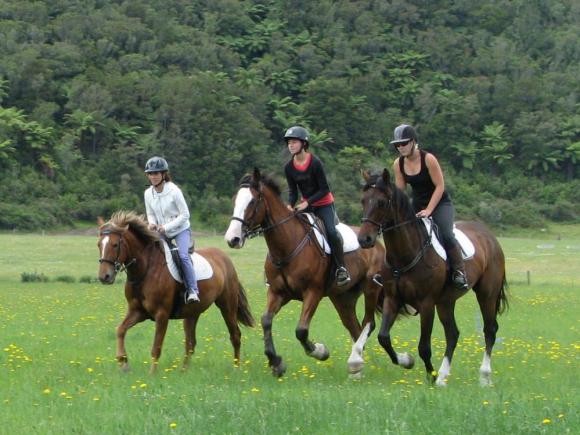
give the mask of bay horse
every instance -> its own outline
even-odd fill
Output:
[[[185,354],[183,368],[187,368],[196,345],[196,326],[200,315],[214,303],[218,306],[227,326],[234,351],[234,362],[237,366],[240,356],[241,333],[238,323],[247,326],[255,326],[246,295],[232,262],[224,252],[216,248],[204,248],[196,251],[210,263],[214,274],[208,279],[198,281],[201,302],[194,304],[182,305],[184,286],[173,278],[167,266],[164,251],[157,232],[150,231],[143,217],[133,212],[120,211],[113,214],[110,221],[100,226],[98,245],[100,253],[98,279],[104,284],[113,284],[119,270],[126,270],[125,296],[128,304],[128,310],[124,319],[116,329],[117,343],[116,359],[123,370],[128,369],[128,358],[125,346],[125,336],[128,330],[136,324],[148,319],[155,321],[155,333],[151,354],[152,359],[151,372],[156,372],[169,319],[183,319],[183,326],[185,334]]]
[[[286,366],[281,356],[276,352],[272,335],[273,317],[291,300],[299,300],[303,302],[299,321],[295,333],[307,355],[319,360],[325,360],[330,356],[327,347],[321,343],[313,343],[309,338],[309,325],[319,303],[324,296],[328,296],[336,309],[342,322],[355,342],[348,363],[351,375],[360,376],[364,363],[362,352],[367,338],[374,328],[374,313],[382,287],[377,278],[385,255],[384,248],[379,244],[369,250],[357,249],[344,255],[352,281],[344,287],[337,287],[330,272],[331,260],[318,245],[313,234],[313,226],[304,215],[289,211],[281,197],[280,187],[269,177],[262,176],[256,168],[252,175],[245,176],[236,195],[233,218],[224,237],[231,248],[242,248],[246,239],[251,236],[263,233],[269,250],[264,265],[267,284],[267,306],[261,320],[264,334],[265,352],[273,375],[279,377],[285,373]],[[365,311],[362,329],[356,314],[356,303],[362,292],[365,296]]]
[[[390,330],[397,316],[406,304],[411,306],[420,314],[421,332],[418,350],[427,372],[427,378],[438,386],[445,386],[450,372],[452,358],[459,336],[454,314],[456,300],[466,293],[455,289],[449,278],[445,261],[436,253],[424,224],[415,214],[408,196],[391,182],[389,171],[385,168],[381,176],[362,171],[366,184],[363,190],[363,222],[358,236],[360,245],[368,249],[374,245],[381,232],[387,252],[385,259],[383,315],[378,340],[393,362],[405,368],[412,368],[415,360],[406,353],[397,353],[391,345]],[[475,247],[475,255],[464,262],[468,280],[476,295],[484,321],[485,350],[480,370],[480,384],[484,386],[491,385],[491,355],[498,328],[497,315],[507,309],[508,302],[506,291],[505,263],[504,254],[498,241],[483,224],[476,222],[458,222],[457,227],[463,231]],[[431,361],[431,339],[435,307],[444,329],[446,344],[445,354],[439,371],[435,374]]]

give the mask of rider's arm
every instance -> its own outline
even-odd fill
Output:
[[[400,169],[399,162],[399,158],[398,158],[394,161],[393,166],[393,172],[395,176],[395,183],[398,188],[402,190],[405,190],[406,186],[406,182]]]
[[[319,189],[313,194],[308,198],[308,203],[312,204],[322,198],[330,192],[330,189],[326,177],[322,163],[320,160],[313,157],[312,163],[312,173],[316,184],[318,185]]]
[[[444,192],[445,188],[444,178],[442,170],[436,158],[433,154],[427,153],[425,156],[425,163],[432,181],[435,187],[435,189],[426,208],[427,212],[431,215],[435,209],[442,197]]]
[[[290,172],[290,170],[288,166],[286,166],[285,171],[286,178],[289,191],[289,205],[293,208],[298,198],[298,190],[297,185],[292,176]]]

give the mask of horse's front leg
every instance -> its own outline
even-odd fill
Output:
[[[169,321],[169,313],[162,311],[155,316],[155,334],[153,344],[151,351],[151,364],[150,373],[153,374],[156,372],[158,366],[158,362],[161,354],[163,343],[166,333]]]
[[[128,330],[136,324],[145,320],[146,316],[140,311],[129,308],[129,309],[124,319],[116,329],[117,343],[117,347],[116,358],[119,365],[122,370],[126,371],[129,369],[128,358],[125,347],[125,337]]]
[[[296,336],[305,350],[306,354],[318,360],[323,361],[329,358],[329,352],[326,346],[322,343],[314,343],[309,340],[309,329],[310,323],[320,301],[322,297],[322,291],[317,289],[313,289],[309,288],[304,292],[302,308],[300,319],[296,329]]]
[[[383,312],[380,330],[378,336],[378,341],[385,350],[391,359],[393,363],[407,369],[411,369],[414,365],[415,362],[413,357],[407,353],[399,353],[395,351],[392,345],[390,334],[390,331],[397,317],[400,307],[399,303],[393,298],[387,295],[384,300],[383,307]]]
[[[446,348],[444,358],[437,374],[436,385],[439,386],[446,386],[448,377],[450,373],[451,363],[458,340],[459,336],[459,331],[455,320],[454,313],[455,301],[452,301],[444,305],[437,305],[437,310],[439,318],[444,328],[446,343]]]
[[[274,316],[278,313],[280,309],[287,301],[281,296],[273,291],[270,286],[267,293],[267,305],[266,310],[261,319],[264,337],[265,350],[265,354],[268,358],[268,362],[274,376],[279,377],[283,376],[286,370],[286,366],[281,356],[276,353],[272,335],[272,325]]]

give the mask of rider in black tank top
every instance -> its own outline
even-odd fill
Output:
[[[454,209],[449,194],[445,191],[443,173],[434,155],[418,149],[418,139],[414,127],[404,124],[397,127],[394,132],[394,138],[391,142],[399,152],[400,156],[394,163],[393,167],[397,188],[404,189],[408,183],[412,188],[412,201],[417,217],[431,217],[438,228],[442,244],[446,250],[452,272],[452,281],[458,289],[465,291],[469,288],[465,272],[461,249],[453,233]],[[408,168],[417,170],[417,162],[419,165],[418,172],[410,176],[405,169],[405,162],[408,158]]]
[[[399,167],[406,183],[412,187],[412,202],[416,213],[426,208],[427,207],[435,189],[435,185],[434,185],[425,162],[426,151],[420,150],[421,168],[419,173],[415,175],[408,175],[404,169],[404,156],[399,157]],[[446,203],[450,203],[450,198],[445,190],[438,204]]]

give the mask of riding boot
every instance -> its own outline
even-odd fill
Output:
[[[336,278],[336,282],[339,287],[347,284],[352,280],[349,273],[345,266],[344,257],[343,246],[341,237],[337,237],[336,243],[334,243],[332,247],[333,255],[335,262],[337,266],[335,278]]]
[[[465,271],[463,259],[460,245],[457,243],[455,246],[447,250],[451,272],[452,281],[454,285],[457,290],[466,291],[469,287]]]

